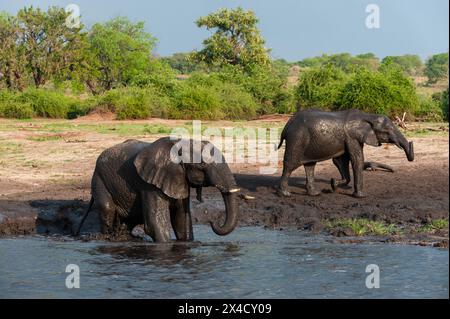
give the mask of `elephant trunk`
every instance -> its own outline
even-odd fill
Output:
[[[225,206],[225,210],[226,216],[223,225],[219,225],[219,223],[215,222],[211,222],[211,225],[213,232],[220,236],[224,236],[227,235],[233,231],[237,225],[238,221],[238,209],[236,197],[239,190],[237,189],[231,189],[227,191],[222,191],[222,196],[224,200]]]
[[[394,140],[396,145],[400,148],[403,149],[407,157],[408,161],[414,161],[414,151],[413,142],[409,141],[409,143],[406,138],[398,131]]]

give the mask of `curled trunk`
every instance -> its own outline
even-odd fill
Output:
[[[236,192],[222,192],[222,196],[224,200],[225,206],[225,211],[226,215],[224,223],[221,225],[217,222],[211,222],[211,225],[213,232],[220,236],[224,236],[227,235],[233,231],[237,225],[238,221],[238,211],[237,202],[236,198],[237,196]]]
[[[399,148],[403,149],[408,160],[409,161],[414,161],[414,151],[413,142],[408,142],[406,138],[399,132],[397,132],[397,135],[395,139],[395,143]]]

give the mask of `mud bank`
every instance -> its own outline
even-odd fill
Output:
[[[361,199],[351,198],[352,188],[341,188],[335,193],[331,192],[330,179],[339,177],[337,170],[330,161],[318,163],[316,167],[316,183],[322,194],[316,197],[306,196],[304,168],[299,168],[290,179],[290,190],[293,196],[289,198],[282,198],[277,195],[274,188],[279,182],[283,149],[279,155],[278,171],[272,175],[260,175],[260,165],[251,163],[230,165],[241,191],[239,226],[260,226],[272,229],[294,228],[300,231],[323,232],[331,234],[339,241],[360,241],[358,230],[338,221],[365,220],[382,224],[388,231],[384,234],[369,238],[374,241],[414,243],[418,244],[448,246],[449,184],[449,151],[448,136],[412,137],[415,145],[415,162],[407,162],[402,151],[393,146],[369,147],[364,148],[366,160],[384,163],[393,167],[396,172],[364,171],[364,190],[366,197]],[[90,199],[90,181],[97,157],[105,147],[135,136],[119,136],[79,131],[81,142],[67,143],[63,140],[38,142],[30,140],[28,134],[37,134],[33,131],[19,130],[0,132],[3,139],[8,141],[0,164],[0,237],[24,234],[72,234],[76,229]],[[214,188],[204,188],[204,203],[199,203],[193,196],[191,204],[194,224],[206,224],[212,219],[221,218],[224,207],[221,196]],[[90,214],[83,231],[98,232],[98,216]],[[444,221],[444,227],[433,227],[433,221]],[[118,239],[128,239],[128,232],[123,232]],[[137,137],[144,140],[152,140],[157,137]]]
[[[412,174],[409,170],[400,168],[394,173],[380,172],[365,172],[366,198],[358,199],[351,197],[352,189],[342,189],[332,194],[328,179],[319,178],[317,182],[322,189],[322,194],[317,197],[307,196],[304,186],[305,181],[303,177],[295,177],[290,180],[290,186],[293,196],[289,198],[282,198],[277,195],[274,188],[280,177],[249,174],[235,174],[236,181],[241,188],[239,226],[259,226],[279,230],[295,228],[301,231],[324,232],[335,236],[338,242],[358,242],[357,234],[349,227],[335,226],[330,228],[330,221],[362,219],[396,226],[397,232],[380,236],[364,237],[365,241],[397,242],[448,247],[448,229],[429,229],[424,232],[424,226],[437,219],[448,219],[448,179],[442,171],[432,167],[423,167]],[[60,199],[71,195],[61,187],[48,187],[37,192],[22,194],[22,200],[11,199],[0,201],[0,235],[5,236],[34,233],[71,235],[75,232],[88,204],[89,189],[86,185],[77,189],[82,190],[85,198]],[[212,220],[223,217],[223,204],[221,196],[215,189],[207,188],[204,192],[204,204],[191,197],[194,224],[207,224]],[[99,229],[99,221],[96,213],[91,213],[82,229],[86,232],[97,233]],[[105,238],[117,240],[130,240],[127,232],[123,230],[114,238]],[[324,167],[320,175],[324,175],[336,176],[331,167]],[[36,199],[40,194],[45,194],[46,199]]]

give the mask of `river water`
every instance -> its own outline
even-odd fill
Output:
[[[242,227],[225,237],[217,237],[207,226],[195,226],[196,241],[191,243],[156,244],[135,242],[131,243],[87,242],[75,241],[69,238],[53,238],[36,236],[0,239],[0,298],[449,298],[449,250],[427,247],[387,244],[347,244],[331,243],[330,238],[294,230],[274,231],[256,227]],[[66,268],[67,264],[76,264],[80,270],[80,288],[67,289],[66,284]],[[380,287],[371,289],[366,288],[366,267],[370,264],[378,265],[380,272]]]

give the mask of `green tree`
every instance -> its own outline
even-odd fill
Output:
[[[127,18],[121,17],[117,17],[103,24],[98,23],[93,26],[88,35],[89,49],[89,61],[88,65],[94,77],[90,79],[90,87],[100,86],[101,89],[106,90],[129,84],[137,77],[141,76],[147,72],[150,66],[152,58],[152,51],[155,45],[156,39],[144,30],[144,22],[132,23]]]
[[[257,27],[258,19],[252,11],[246,11],[239,7],[236,9],[223,9],[204,17],[199,18],[196,22],[198,27],[205,27],[209,30],[214,29],[215,33],[209,38],[203,41],[204,48],[200,51],[194,53],[192,57],[195,61],[204,62],[210,66],[221,67],[225,65],[237,65],[247,69],[255,65],[262,66],[268,66],[270,63],[269,52],[264,46],[265,42],[262,37]]]
[[[379,67],[380,63],[378,58],[372,53],[367,53],[353,56],[349,53],[340,53],[331,55],[323,54],[322,56],[307,58],[299,62],[298,61],[298,65],[305,67],[319,67],[323,66],[327,64],[331,64],[343,71],[347,73],[353,72],[356,68],[360,67],[364,67],[374,71]]]
[[[387,56],[382,60],[382,64],[392,63],[398,65],[402,70],[406,74],[412,76],[417,76],[422,74],[423,72],[424,65],[421,59],[418,55],[407,54],[400,56]]]
[[[436,54],[431,57],[426,61],[425,70],[425,74],[428,78],[429,83],[432,84],[442,79],[448,78],[449,60],[449,53],[442,53],[440,54]]]
[[[23,89],[27,81],[26,77],[25,62],[25,57],[23,49],[18,43],[19,35],[19,26],[16,18],[5,13],[0,13],[0,80],[7,89]]]
[[[177,70],[182,74],[188,74],[193,72],[199,69],[198,64],[193,62],[189,58],[190,54],[188,53],[176,53],[171,56],[162,58],[160,59],[167,63],[174,69]]]
[[[63,8],[54,7],[50,7],[47,12],[31,7],[27,7],[20,10],[17,15],[19,37],[17,43],[19,49],[25,56],[25,67],[31,75],[36,87],[40,87],[53,77],[63,77],[78,63],[80,54],[82,39],[82,28],[71,28],[66,25],[66,20],[69,14],[65,12]]]

